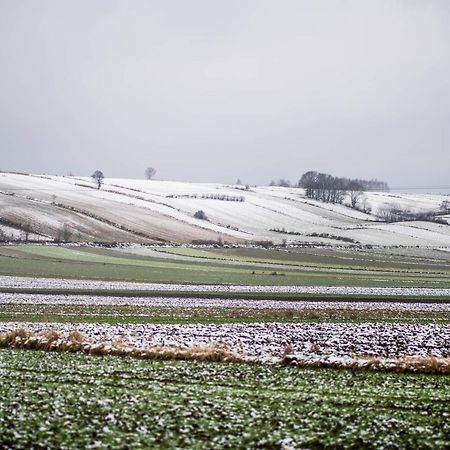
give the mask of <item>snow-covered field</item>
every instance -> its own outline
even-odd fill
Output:
[[[211,285],[147,283],[131,282],[103,281],[35,278],[0,276],[0,288],[52,289],[129,290],[184,292],[190,292],[257,293],[286,293],[336,295],[392,296],[450,296],[450,288],[444,289],[440,288],[400,287],[362,287],[340,286],[254,286],[232,285]]]
[[[374,214],[365,214],[343,205],[326,204],[306,198],[302,189],[263,186],[246,189],[242,186],[207,183],[198,183],[120,179],[107,179],[99,191],[90,178],[0,173],[0,225],[2,219],[20,225],[29,224],[34,236],[57,236],[65,228],[69,235],[69,240],[138,242],[143,243],[169,242],[188,243],[194,240],[216,241],[220,238],[227,242],[240,243],[262,240],[320,243],[343,245],[342,237],[362,244],[446,247],[450,247],[450,225],[425,222],[407,222],[388,224],[379,221],[375,214],[386,204],[414,212],[437,211],[444,200],[448,200],[449,196],[368,192],[365,197]],[[203,210],[209,220],[198,219],[193,216],[197,210]]]
[[[19,229],[4,225],[0,225],[0,236],[7,240],[22,240],[26,238],[25,232]],[[28,240],[39,241],[53,241],[50,237],[32,233],[28,233]]]
[[[271,323],[239,324],[192,324],[188,325],[132,324],[120,324],[114,325],[96,324],[0,322],[0,333],[23,328],[34,333],[51,329],[67,334],[75,329],[93,341],[111,343],[115,340],[120,339],[130,346],[143,348],[160,346],[185,348],[197,345],[224,345],[235,351],[257,360],[280,360],[288,345],[291,352],[299,357],[331,357],[335,358],[352,357],[369,357],[396,358],[408,356],[433,356],[441,358],[450,358],[450,326],[427,324],[394,324],[372,323],[353,324],[349,323],[309,323],[295,324]]]
[[[450,303],[417,303],[391,302],[319,301],[303,301],[262,300],[228,299],[197,298],[159,297],[119,297],[79,295],[55,295],[33,294],[0,293],[0,305],[11,304],[30,305],[68,305],[97,306],[143,306],[177,308],[237,308],[275,310],[284,309],[299,310],[320,310],[341,309],[363,311],[419,312],[450,312]]]

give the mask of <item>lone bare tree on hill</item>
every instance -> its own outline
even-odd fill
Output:
[[[156,173],[156,169],[152,167],[147,167],[145,171],[145,177],[149,180],[150,180],[154,177]]]
[[[104,175],[102,171],[98,170],[96,170],[91,176],[92,180],[97,184],[97,189],[100,189],[103,183],[104,179]]]

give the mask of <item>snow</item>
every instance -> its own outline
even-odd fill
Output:
[[[398,358],[412,356],[450,358],[448,343],[450,336],[450,326],[433,324],[361,323],[264,323],[242,324],[116,324],[0,322],[0,333],[19,329],[23,329],[33,333],[39,333],[51,329],[67,336],[71,332],[76,330],[94,343],[105,343],[112,344],[114,340],[119,339],[132,347],[144,348],[161,346],[168,348],[187,348],[197,345],[218,345],[247,356],[250,360],[264,362],[280,362],[288,344],[292,347],[293,356],[300,358],[324,357],[329,358],[379,357],[388,358]]]
[[[0,293],[0,305],[42,305],[125,306],[143,306],[177,308],[219,308],[224,309],[235,308],[276,310],[289,309],[298,311],[307,310],[338,310],[406,312],[410,313],[421,312],[429,312],[450,313],[450,303],[431,303],[389,302],[381,301],[377,302],[337,301],[311,301],[303,300],[299,301],[227,299],[206,298],[160,297],[130,297],[91,295],[60,295]]]
[[[400,194],[384,192],[369,192],[365,194],[368,198],[368,202],[376,213],[379,209],[385,205],[392,205],[403,210],[408,210],[414,213],[438,210],[444,199],[449,197],[441,195],[419,194]]]
[[[213,292],[236,293],[288,293],[334,295],[361,295],[374,297],[379,296],[416,296],[429,297],[450,296],[450,288],[392,287],[363,287],[341,286],[275,286],[231,285],[179,284],[152,283],[134,282],[63,279],[0,276],[0,288],[52,289],[99,289],[160,291],[181,292]]]
[[[0,225],[0,237],[3,235],[4,239],[17,240],[21,240],[25,239],[25,232],[19,229],[18,229],[3,225]],[[28,239],[32,241],[46,241],[50,239],[47,237],[32,233],[28,233]]]
[[[222,240],[239,243],[260,240],[303,242],[344,245],[337,237],[349,238],[364,244],[376,245],[435,246],[450,247],[450,226],[426,222],[414,222],[387,224],[379,221],[376,216],[363,213],[342,205],[326,204],[306,198],[303,189],[262,186],[246,189],[241,186],[210,183],[195,183],[151,180],[107,179],[99,191],[90,178],[0,173],[0,216],[10,220],[32,222],[37,233],[51,235],[65,225],[83,239],[140,242],[168,241],[186,243],[196,240]],[[366,192],[365,196],[374,213],[387,204],[394,204],[399,208],[413,212],[437,211],[447,196],[420,194],[398,194],[382,192]],[[244,197],[244,201],[230,201],[201,197],[223,195],[231,198]],[[202,209],[209,220],[196,219],[193,214]],[[313,233],[331,235],[327,238],[311,237]]]

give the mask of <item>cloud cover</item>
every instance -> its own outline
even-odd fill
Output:
[[[106,176],[141,178],[147,165],[157,167],[157,178],[204,181],[265,183],[283,177],[296,181],[304,171],[312,169],[346,176],[384,179],[396,186],[448,185],[450,161],[450,4],[445,1],[293,0],[267,1],[263,0],[227,1],[210,0],[112,1],[0,1],[0,169],[65,174],[89,175],[94,169],[102,169]]]

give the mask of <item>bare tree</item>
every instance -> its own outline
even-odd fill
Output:
[[[152,167],[147,167],[145,171],[145,175],[146,179],[150,180],[154,177],[156,173],[156,169]]]
[[[369,203],[367,198],[364,194],[361,200],[359,206],[357,206],[357,209],[367,214],[371,214],[372,208]]]
[[[25,222],[22,226],[22,231],[24,238],[25,242],[28,242],[30,233],[31,233],[31,223],[29,222]]]
[[[346,188],[347,188],[350,199],[350,204],[352,208],[357,209],[364,196],[364,188],[363,184],[356,180],[350,180],[347,184]]]
[[[92,180],[97,184],[97,188],[100,189],[103,183],[104,179],[104,175],[102,171],[98,170],[96,170],[91,176]]]
[[[402,212],[395,204],[391,204],[387,203],[380,206],[377,211],[377,216],[382,220],[389,223],[399,221],[401,217]]]
[[[291,184],[289,180],[285,179],[284,180],[283,178],[278,181],[277,186],[284,187],[291,187]]]
[[[69,227],[65,222],[56,232],[55,237],[55,242],[59,243],[64,242],[69,242],[71,238],[72,234],[72,233]]]
[[[72,233],[68,225],[66,224],[64,224],[62,230],[62,240],[65,242],[69,242],[71,238],[72,234]]]

